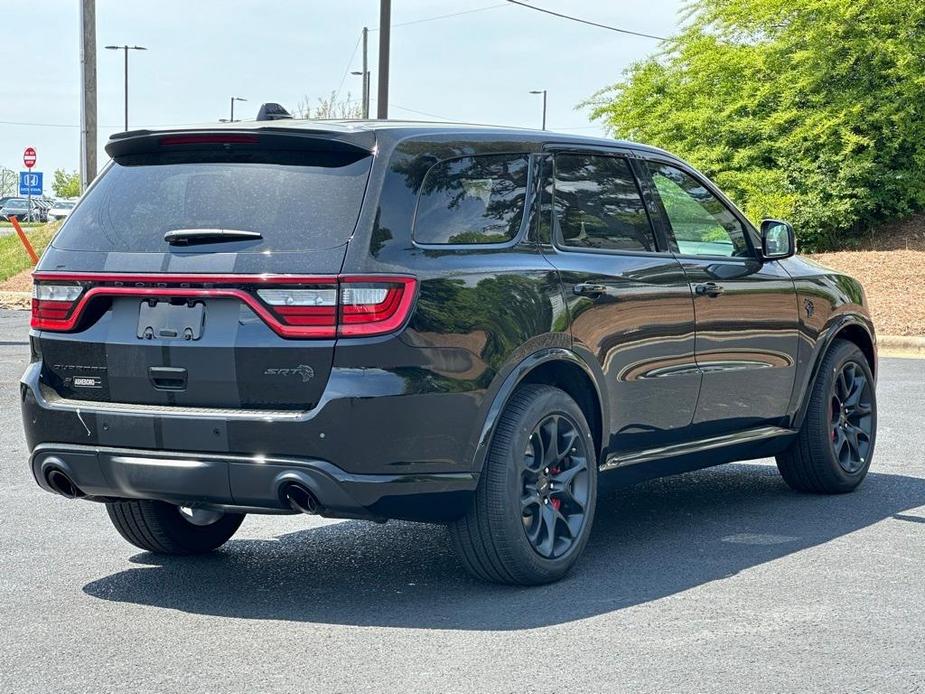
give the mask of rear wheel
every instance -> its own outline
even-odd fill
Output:
[[[140,500],[106,503],[109,519],[125,540],[142,549],[156,553],[178,555],[187,555],[208,552],[220,546],[233,536],[243,521],[244,514],[228,513],[180,507],[160,501]]]
[[[473,505],[465,516],[451,525],[450,530],[454,546],[464,566],[476,577],[493,582],[527,585],[547,583],[560,579],[576,561],[588,540],[595,508],[597,466],[592,435],[580,406],[562,390],[546,385],[525,385],[516,390],[500,418],[483,470]]]
[[[789,486],[800,491],[831,494],[849,492],[856,488],[867,474],[874,448],[877,420],[876,401],[873,376],[864,354],[855,344],[844,340],[836,340],[825,356],[811,393],[809,407],[800,432],[789,448],[777,457],[778,468]]]

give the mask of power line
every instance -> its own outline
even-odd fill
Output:
[[[80,128],[80,124],[70,124],[48,123],[18,122],[4,121],[0,121],[0,124],[5,125],[18,126],[41,127],[73,128]]]
[[[460,11],[458,12],[431,17],[414,20],[398,23],[392,23],[393,28],[440,20],[469,14],[506,7],[506,2],[489,6]],[[378,31],[380,27],[370,28],[370,31]]]
[[[362,32],[358,37],[355,45],[348,61],[338,88],[336,91],[334,101],[336,101],[343,86],[352,65],[352,63],[362,38]]]
[[[437,114],[426,112],[405,107],[390,102],[390,107],[399,109],[399,110],[408,112],[429,117],[438,118],[442,120],[453,122],[458,119],[450,118]]]
[[[583,19],[576,17],[563,14],[528,4],[519,0],[507,0],[507,2],[513,4],[557,17],[625,34],[654,39],[659,40],[668,40],[667,38],[650,34],[628,30]]]

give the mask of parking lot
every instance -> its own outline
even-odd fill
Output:
[[[166,559],[138,551],[118,537],[101,505],[70,501],[42,492],[31,479],[19,417],[17,380],[28,360],[25,312],[0,312],[0,505],[0,691],[269,691],[696,691],[919,691],[925,688],[925,361],[882,359],[878,394],[881,419],[873,471],[857,493],[821,498],[789,492],[769,460],[726,466],[605,493],[590,544],[576,570],[560,584],[527,590],[486,585],[467,577],[455,561],[442,528],[394,522],[385,525],[298,517],[251,516],[224,549],[204,558]]]

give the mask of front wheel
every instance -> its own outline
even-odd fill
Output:
[[[204,553],[218,548],[234,535],[244,519],[244,514],[220,512],[180,507],[160,501],[144,500],[130,500],[106,503],[111,522],[125,540],[141,549],[160,554],[185,555]]]
[[[473,504],[467,514],[450,526],[451,539],[463,565],[474,576],[491,582],[525,585],[549,583],[562,578],[579,557],[589,537],[596,503],[597,465],[593,438],[583,412],[574,400],[562,390],[547,385],[525,385],[517,389],[506,406],[495,431]]]
[[[780,473],[791,488],[800,491],[829,494],[850,492],[860,484],[869,469],[876,439],[877,411],[873,376],[865,356],[854,343],[840,339],[835,341],[824,358],[811,392],[809,405],[801,430],[792,444],[776,459]]]

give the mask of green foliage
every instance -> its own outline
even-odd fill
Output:
[[[80,196],[80,178],[79,173],[75,171],[69,174],[62,169],[57,169],[54,173],[54,177],[52,187],[56,197],[63,198],[73,198]]]
[[[5,280],[31,267],[30,259],[18,236],[14,233],[0,236],[0,282]],[[60,225],[58,221],[30,229],[26,233],[28,238],[36,253],[40,256],[50,242]]]
[[[698,166],[739,203],[750,218],[777,217],[793,220],[805,248],[826,248],[845,244],[845,235],[867,231],[873,224],[925,208],[925,1],[910,0],[695,0],[689,7],[685,27],[677,37],[664,44],[662,54],[631,66],[620,82],[601,91],[587,103],[594,107],[592,117],[604,120],[614,135],[666,148]]]

